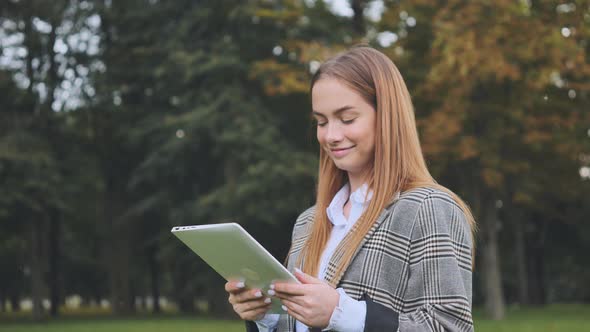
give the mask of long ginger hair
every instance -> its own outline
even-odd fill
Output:
[[[324,78],[336,79],[354,90],[373,106],[376,112],[375,148],[374,157],[366,181],[373,194],[368,206],[344,240],[346,244],[341,264],[336,268],[335,279],[339,278],[351,261],[359,245],[385,207],[392,202],[396,194],[418,187],[429,187],[439,189],[449,194],[462,209],[471,229],[471,236],[473,241],[476,226],[474,218],[468,206],[456,195],[446,188],[436,183],[427,168],[420,145],[411,98],[400,72],[391,60],[382,53],[370,47],[360,46],[341,53],[323,63],[312,77],[310,91],[318,81]],[[345,171],[338,169],[326,152],[320,147],[320,159],[315,212],[315,217],[311,231],[297,262],[304,272],[316,277],[318,272],[320,259],[332,229],[332,225],[327,216],[326,209],[337,192],[347,181],[347,175]],[[327,280],[334,284],[336,280]]]

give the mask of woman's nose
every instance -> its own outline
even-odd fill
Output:
[[[327,128],[326,135],[326,139],[328,143],[333,143],[341,141],[343,138],[343,133],[341,128],[336,124],[334,124],[328,123]]]

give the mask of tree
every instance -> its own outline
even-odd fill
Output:
[[[584,41],[587,33],[581,18],[588,10],[581,1],[577,10],[563,12],[556,8],[556,3],[517,4],[507,1],[491,5],[478,2],[465,3],[453,1],[441,6],[422,1],[407,1],[384,15],[384,20],[400,15],[406,18],[405,28],[408,38],[402,38],[392,55],[402,62],[417,66],[429,63],[427,71],[418,78],[416,99],[423,146],[428,158],[436,162],[436,170],[444,179],[459,184],[460,190],[474,208],[479,224],[480,253],[479,266],[482,270],[487,312],[495,319],[502,318],[504,312],[498,244],[499,217],[497,211],[501,200],[513,201],[523,197],[530,197],[540,189],[526,173],[539,166],[531,156],[542,150],[544,155],[575,160],[581,151],[577,124],[588,123],[588,117],[576,105],[579,101],[568,98],[568,89],[573,88],[580,94],[588,88],[580,82],[587,81],[589,68],[585,53]],[[430,48],[422,46],[417,50],[428,50],[423,57],[416,51],[417,36],[425,36],[424,45],[432,44]],[[564,103],[558,108],[549,108],[547,102],[548,98],[555,98]],[[414,36],[413,25],[422,33]],[[408,17],[414,17],[413,24],[407,25]],[[574,35],[564,35],[568,31],[579,31]],[[547,174],[552,171],[547,167],[542,170]],[[509,184],[508,179],[518,181]],[[515,36],[514,31],[523,32]]]

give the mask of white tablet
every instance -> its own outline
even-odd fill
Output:
[[[173,227],[171,231],[177,237],[216,271],[227,280],[243,279],[247,288],[260,288],[265,292],[273,281],[278,280],[300,283],[297,279],[259,243],[237,223],[224,223],[222,224],[215,224],[192,226],[183,226]],[[273,297],[270,313],[283,313],[280,300]]]

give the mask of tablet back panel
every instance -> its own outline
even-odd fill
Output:
[[[259,288],[266,291],[273,280],[281,280],[298,282],[294,276],[239,225],[235,223],[218,224],[194,226],[181,226],[172,228],[172,233],[176,236],[216,271],[227,280],[242,279],[248,288]],[[271,312],[282,312],[280,308],[280,301],[274,298]]]

